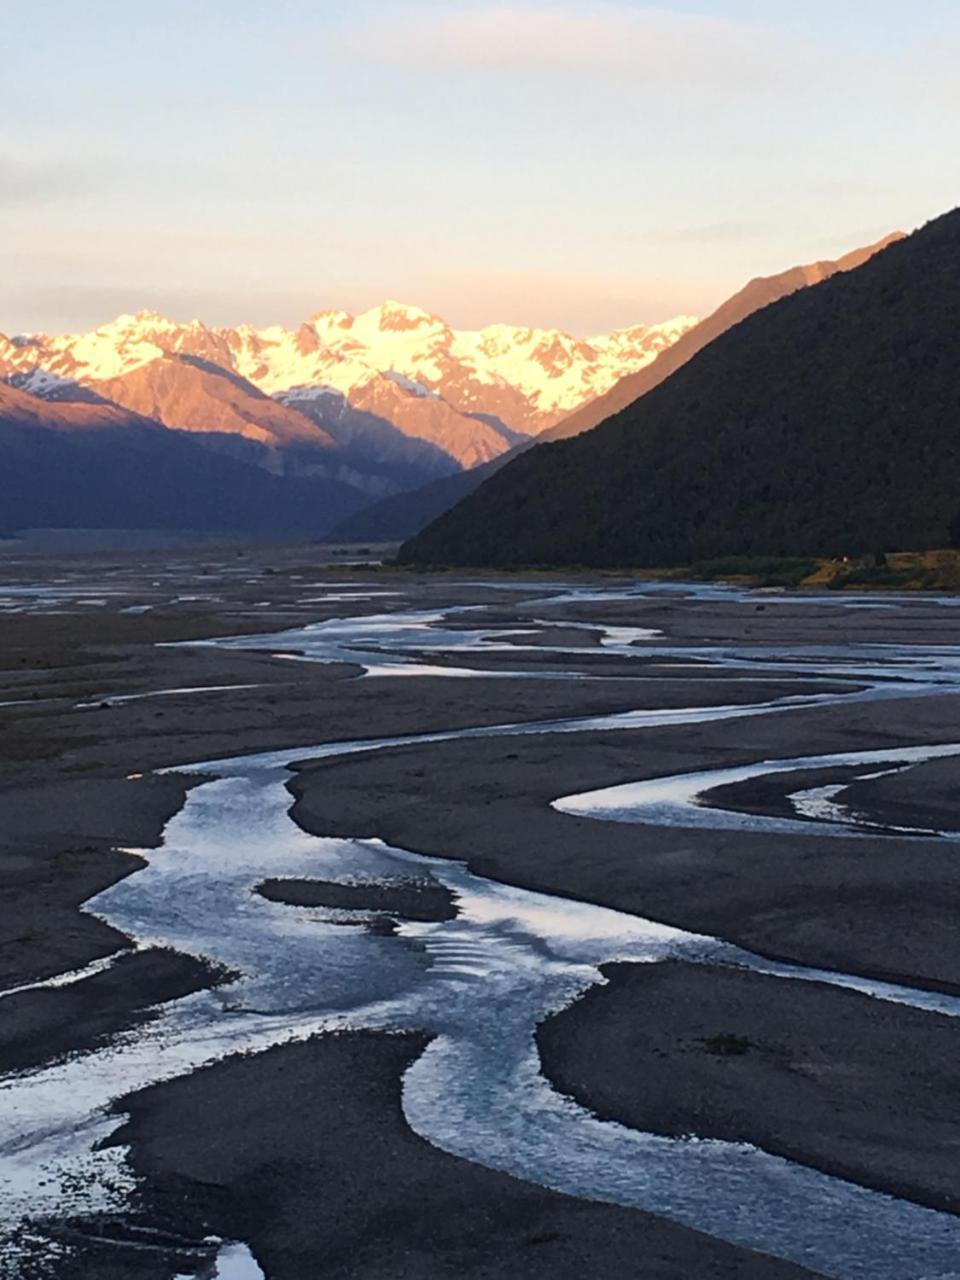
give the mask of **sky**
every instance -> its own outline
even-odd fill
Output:
[[[704,315],[752,277],[842,253],[897,229],[909,231],[957,204],[960,30],[959,0],[722,0],[492,3],[482,0],[122,0],[0,0],[0,332],[76,331],[141,308],[215,324],[295,324],[324,307],[361,310],[390,297],[417,303],[464,327],[500,322],[558,327],[583,335],[681,314]]]

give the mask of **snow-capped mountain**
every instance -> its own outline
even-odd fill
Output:
[[[460,465],[471,465],[509,447],[508,435],[536,435],[586,401],[603,393],[622,377],[644,367],[695,324],[695,318],[683,315],[663,324],[636,327],[582,340],[561,331],[493,325],[478,331],[457,330],[426,310],[390,301],[356,316],[340,311],[321,311],[300,327],[213,329],[196,320],[183,325],[151,312],[124,315],[90,333],[58,336],[39,334],[0,339],[0,373],[35,394],[57,398],[78,384],[93,390],[173,353],[194,356],[238,374],[266,394],[285,398],[295,390],[299,401],[311,390],[333,389],[361,408],[392,398],[383,380],[424,402],[439,398],[455,415],[487,419],[487,426],[508,428],[501,444],[470,445]]]
[[[460,412],[493,415],[512,430],[527,435],[537,434],[575,407],[605,391],[624,375],[642,368],[697,322],[685,315],[660,325],[638,327],[583,340],[560,331],[494,325],[478,331],[455,330],[441,318],[417,307],[388,302],[356,316],[340,311],[319,312],[297,331],[239,329],[227,339],[234,349],[237,370],[264,389],[274,393],[308,385],[328,385],[349,395],[377,374],[399,375],[411,386],[442,397]]]

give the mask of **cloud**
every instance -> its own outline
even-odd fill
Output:
[[[0,207],[15,205],[55,202],[89,191],[94,185],[82,167],[59,161],[48,162],[26,159],[0,152]]]
[[[778,84],[786,68],[801,62],[810,70],[816,59],[766,26],[649,7],[603,2],[574,13],[543,4],[512,4],[450,12],[419,4],[409,5],[400,20],[377,21],[348,31],[347,42],[356,58],[383,64],[404,64],[419,69],[485,72],[544,72],[631,75],[640,85],[689,82],[742,88],[744,81]]]

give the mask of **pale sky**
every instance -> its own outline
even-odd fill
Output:
[[[212,323],[295,324],[324,307],[359,310],[391,297],[425,306],[463,327],[498,321],[561,327],[581,335],[685,312],[703,315],[753,276],[841,253],[896,229],[910,230],[957,204],[960,172],[960,0],[724,0],[492,3],[479,0],[39,0],[0,0],[0,332],[76,330],[143,307]]]

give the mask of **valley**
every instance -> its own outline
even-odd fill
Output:
[[[955,904],[957,616],[951,597],[800,593],[590,576],[457,576],[314,563],[311,548],[244,547],[61,556],[5,551],[0,602],[4,918],[0,954],[3,1264],[17,1276],[160,1278],[218,1273],[296,1280],[305,1274],[569,1276],[619,1273],[641,1254],[648,1275],[891,1277],[947,1274],[957,1251],[950,1109],[960,968],[951,922]],[[816,1104],[826,1118],[806,1131],[788,1118]]]

